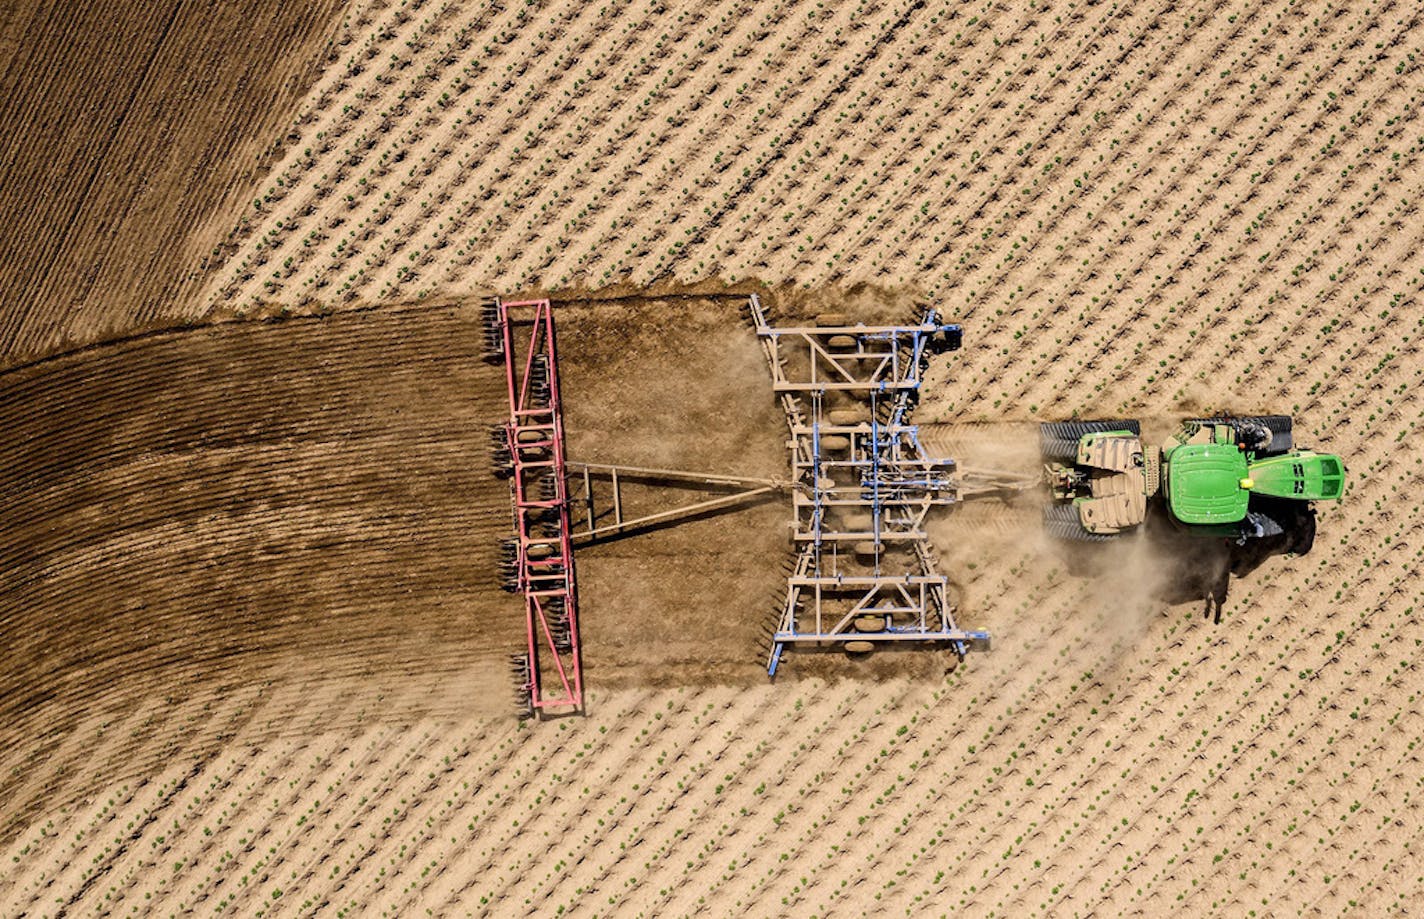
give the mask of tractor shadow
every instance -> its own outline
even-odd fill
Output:
[[[1233,578],[1245,578],[1274,557],[1308,554],[1315,538],[1315,515],[1305,510],[1278,516],[1285,524],[1284,531],[1238,543],[1237,539],[1196,535],[1172,523],[1164,509],[1150,505],[1148,516],[1132,550],[1138,558],[1150,559],[1150,572],[1139,573],[1148,596],[1172,604],[1202,602],[1204,616],[1219,624]],[[1061,551],[1070,574],[1086,577],[1103,577],[1123,569],[1122,551],[1118,545],[1063,543]]]

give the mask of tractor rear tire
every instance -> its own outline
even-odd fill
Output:
[[[1189,419],[1189,422],[1214,425],[1219,424],[1234,425],[1243,424],[1254,424],[1263,427],[1271,432],[1272,438],[1267,448],[1257,451],[1257,456],[1266,457],[1288,453],[1293,448],[1292,417],[1283,415],[1268,415],[1266,416],[1220,416],[1208,418]]]
[[[1266,499],[1252,502],[1255,509],[1248,514],[1248,519],[1261,520],[1266,526],[1268,535],[1278,532],[1284,536],[1280,541],[1282,551],[1299,556],[1307,555],[1313,546],[1316,533],[1316,518],[1314,510],[1308,503],[1284,499]]]
[[[1093,420],[1056,422],[1040,424],[1040,437],[1041,453],[1044,460],[1071,463],[1076,460],[1079,441],[1083,435],[1105,432],[1127,430],[1140,437],[1140,426],[1137,420]]]
[[[1051,538],[1072,542],[1085,542],[1098,543],[1111,541],[1120,534],[1094,533],[1083,526],[1077,509],[1072,504],[1052,504],[1043,508],[1043,519],[1045,530]]]

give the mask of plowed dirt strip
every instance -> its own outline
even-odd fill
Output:
[[[274,174],[202,223],[178,273],[151,259],[96,231],[63,249],[45,213],[20,214],[11,225],[73,273],[91,304],[112,287],[115,322],[356,309],[322,321],[222,327],[124,342],[0,375],[0,840],[0,912],[361,912],[523,915],[1261,914],[1368,915],[1411,910],[1421,883],[1421,473],[1423,143],[1418,135],[1424,16],[1402,0],[1336,5],[1267,0],[813,3],[809,0],[479,4],[354,0],[327,55],[296,55],[312,86],[224,169],[259,169],[279,132]],[[1340,452],[1351,470],[1345,500],[1320,507],[1314,550],[1237,573],[1215,623],[1202,602],[1220,544],[1064,548],[1041,536],[1039,501],[967,503],[935,516],[932,533],[967,624],[993,630],[994,652],[968,657],[788,653],[775,685],[763,682],[765,628],[784,591],[785,501],[581,550],[579,564],[590,709],[586,718],[521,724],[507,718],[504,657],[522,639],[518,605],[494,588],[495,543],[508,529],[507,493],[486,467],[484,424],[503,415],[501,382],[481,364],[474,313],[441,305],[359,313],[392,297],[442,305],[470,291],[555,292],[572,459],[782,476],[785,430],[735,297],[699,296],[734,275],[782,317],[903,318],[918,290],[965,324],[964,349],[935,360],[917,418],[930,451],[976,466],[1036,472],[1038,420],[1136,416],[1155,440],[1179,418],[1217,410],[1293,413],[1297,444]],[[97,4],[0,12],[0,99],[28,126],[74,109],[104,129],[115,110],[98,59],[162,56],[191,7],[160,7],[130,48],[108,48],[92,22],[138,15]],[[74,34],[73,77],[95,88],[67,104],[16,67],[59,54],[45,29]],[[147,215],[167,240],[192,217],[103,190],[79,214]],[[58,337],[73,315],[0,312],[0,344]],[[82,173],[102,137],[67,132],[54,167]],[[648,512],[705,496],[653,488],[624,496]],[[181,295],[132,307],[141,275]],[[194,87],[175,83],[165,100],[190,107]],[[155,131],[187,130],[159,111]]]
[[[372,699],[416,676],[429,690],[419,710],[437,710],[457,697],[466,711],[469,667],[493,672],[477,705],[502,712],[501,659],[520,644],[518,605],[497,589],[496,544],[508,529],[507,488],[487,470],[487,425],[507,413],[502,373],[476,360],[481,331],[456,307],[232,327],[148,338],[40,365],[0,378],[0,423],[10,434],[0,478],[0,556],[7,559],[7,588],[0,600],[7,650],[1,697],[9,757],[48,735],[63,735],[96,711],[119,710],[149,694],[185,698],[217,687],[268,682],[313,686],[363,675]],[[25,782],[23,771],[3,778],[9,792]],[[4,796],[16,813],[34,803]]]
[[[763,477],[786,477],[785,420],[772,395],[769,373],[754,332],[743,322],[737,298],[631,302],[560,301],[558,311],[560,359],[570,458],[579,461]],[[599,685],[689,683],[707,680],[759,681],[764,677],[765,629],[785,583],[779,562],[789,554],[789,497],[779,496],[750,508],[581,550],[578,555],[581,601],[585,607],[585,662]],[[631,487],[624,494],[624,515],[633,517],[700,501],[713,495],[693,489]],[[746,599],[729,608],[728,596]]]
[[[192,315],[190,273],[214,240],[189,238],[215,211],[229,212],[246,202],[267,151],[274,151],[287,112],[305,92],[330,39],[337,0],[294,4],[260,0],[239,0],[222,4],[113,2],[63,3],[29,0],[6,15],[0,71],[0,122],[7,126],[0,148],[0,367]]]

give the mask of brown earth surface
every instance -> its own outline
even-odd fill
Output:
[[[487,432],[508,413],[504,371],[475,359],[482,337],[478,303],[375,311],[149,335],[37,364],[4,376],[0,420],[12,434],[0,479],[0,552],[9,573],[1,613],[9,636],[0,720],[25,762],[10,768],[7,800],[44,799],[52,789],[32,782],[89,769],[49,758],[79,727],[117,718],[159,695],[172,702],[195,694],[308,692],[340,702],[342,714],[362,720],[462,714],[511,715],[515,689],[503,667],[524,642],[520,603],[497,588],[498,544],[509,532],[508,486],[491,473]],[[769,398],[760,413],[728,413],[728,404],[766,395],[767,383],[748,374],[719,380],[715,368],[728,359],[762,360],[755,338],[738,325],[738,301],[571,301],[559,311],[571,454],[591,461],[780,475],[784,425]],[[759,675],[764,621],[726,615],[726,596],[766,595],[767,617],[782,580],[775,557],[789,553],[780,507],[767,506],[599,546],[579,555],[590,676],[604,686],[750,681]],[[681,493],[629,494],[653,509],[697,499]],[[685,311],[689,321],[668,328],[657,319]],[[221,743],[235,728],[230,719],[207,740]],[[152,765],[125,749],[135,775]]]
[[[248,0],[209,4],[166,2],[22,0],[0,10],[0,124],[6,125],[0,155],[0,368],[144,328],[160,328],[188,318],[199,277],[193,266],[218,240],[201,234],[204,223],[246,204],[250,188],[290,140],[283,132],[283,114],[306,92],[334,37],[336,0],[294,3]]]
[[[122,339],[1,375],[0,631],[7,656],[0,670],[0,913],[150,912],[655,915],[1072,914],[1374,915],[1409,912],[1424,894],[1420,671],[1421,407],[1420,12],[1404,3],[923,4],[770,2],[467,5],[355,0],[338,16],[253,3],[243,14],[303,19],[264,33],[276,47],[216,57],[251,79],[186,134],[181,83],[141,81],[149,16],[186,22],[193,8],[26,7],[0,17],[7,125],[64,127],[46,168],[66,176],[95,161],[94,111],[133,153],[94,175],[95,192],[0,181],[7,219],[0,279],[8,364],[97,339]],[[1351,470],[1345,500],[1322,508],[1312,553],[1272,559],[1231,582],[1217,623],[1182,558],[1137,540],[1087,564],[1041,538],[1034,503],[965,505],[935,522],[935,540],[971,623],[994,631],[994,650],[949,670],[940,658],[789,656],[776,685],[761,682],[761,641],[785,543],[774,504],[581,553],[591,704],[586,718],[520,724],[509,717],[505,657],[520,636],[517,604],[494,588],[489,559],[509,520],[503,485],[486,476],[485,425],[503,410],[498,374],[478,362],[477,295],[557,292],[574,458],[674,463],[776,475],[782,428],[728,285],[761,290],[782,316],[838,307],[880,317],[927,299],[966,324],[965,349],[936,364],[918,418],[932,447],[971,463],[1032,469],[1035,422],[1072,416],[1140,417],[1150,434],[1205,410],[1293,413],[1298,443],[1342,453]],[[138,174],[182,219],[129,220],[130,243],[59,233],[49,206],[110,229]],[[177,150],[214,150],[210,185],[176,175]],[[165,116],[111,120],[137,84]],[[125,338],[156,326],[289,314],[314,318],[215,325]],[[68,40],[73,73],[15,62],[57,60]],[[113,298],[75,268],[103,264]],[[122,73],[86,95],[55,88]]]
[[[507,489],[483,469],[486,426],[505,411],[502,375],[467,356],[479,332],[456,308],[350,315],[323,321],[232,325],[143,337],[17,370],[4,377],[0,414],[9,433],[0,481],[7,665],[0,700],[10,766],[4,777],[10,822],[51,795],[54,780],[97,767],[141,771],[165,753],[161,744],[124,750],[116,763],[53,758],[78,728],[134,711],[157,697],[173,704],[204,692],[262,698],[293,685],[332,701],[331,724],[372,716],[383,708],[418,713],[466,711],[472,697],[487,713],[507,710],[491,694],[509,687],[484,671],[502,664],[522,634],[513,600],[498,590],[494,570],[498,538],[508,526]],[[235,724],[221,719],[204,726],[219,741]]]

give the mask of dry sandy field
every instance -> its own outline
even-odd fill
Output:
[[[1149,915],[1378,915],[1416,911],[1424,896],[1424,590],[1417,572],[1424,553],[1424,301],[1424,13],[1408,2],[1281,0],[950,2],[508,2],[235,0],[218,4],[25,1],[0,11],[0,915]],[[1224,557],[1136,540],[1088,558],[1044,539],[1033,499],[967,504],[939,515],[932,531],[966,625],[994,632],[988,654],[788,655],[775,684],[764,677],[765,640],[791,547],[777,503],[593,547],[578,555],[589,706],[583,717],[517,721],[506,661],[523,641],[520,603],[497,587],[498,542],[510,528],[506,485],[491,474],[487,431],[506,411],[500,370],[480,362],[482,297],[547,295],[556,300],[571,458],[774,476],[785,466],[785,428],[739,302],[753,290],[783,319],[830,309],[895,320],[930,302],[965,326],[965,349],[937,359],[916,417],[931,448],[972,464],[1032,470],[1038,421],[1078,416],[1140,417],[1150,435],[1203,411],[1292,413],[1298,443],[1343,455],[1350,469],[1345,499],[1322,507],[1313,551],[1238,564],[1220,599]]]

